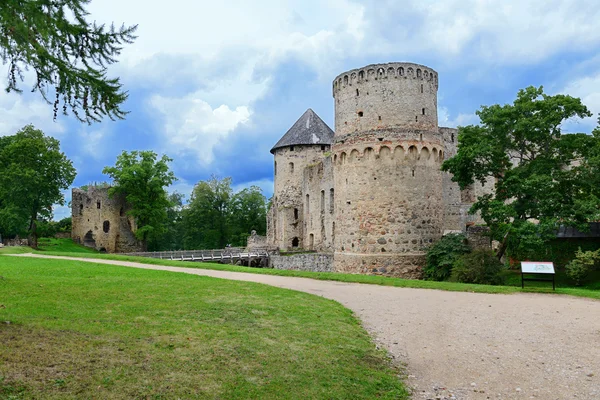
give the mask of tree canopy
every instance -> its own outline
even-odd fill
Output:
[[[185,249],[205,249],[222,248],[229,244],[236,246],[245,246],[248,237],[253,229],[263,236],[266,232],[266,199],[259,187],[253,186],[234,193],[231,186],[232,182],[230,178],[219,179],[213,176],[210,180],[198,182],[195,186],[189,203],[183,211],[182,220],[183,226],[183,241]]]
[[[502,240],[501,255],[508,244],[518,247],[540,244],[550,237],[559,224],[574,225],[584,228],[588,222],[600,218],[600,186],[592,184],[594,180],[590,162],[586,161],[592,149],[599,146],[600,135],[563,134],[561,130],[562,124],[569,119],[589,117],[591,113],[580,99],[565,95],[544,95],[543,88],[529,87],[519,91],[514,104],[483,106],[477,113],[482,123],[459,128],[457,155],[443,162],[442,169],[453,173],[453,179],[463,189],[477,182],[483,183],[489,178],[495,179],[495,192],[477,199],[470,212],[479,212],[497,240]]]
[[[119,78],[109,78],[107,74],[107,66],[116,62],[123,45],[132,43],[135,39],[134,34],[138,25],[114,27],[89,23],[86,19],[89,15],[85,8],[91,0],[3,0],[0,9],[0,56],[3,64],[8,66],[7,92],[22,92],[20,86],[28,69],[35,73],[35,82],[31,91],[40,93],[47,102],[53,104],[55,119],[60,110],[65,114],[70,110],[80,121],[90,123],[108,117],[112,119],[122,119],[127,113],[121,108],[127,97]]]
[[[42,218],[48,220],[52,218],[52,206],[56,204],[65,205],[65,200],[61,191],[67,189],[74,180],[76,173],[71,161],[60,150],[60,142],[54,138],[45,136],[41,130],[36,129],[31,125],[27,125],[13,136],[0,137],[0,233],[10,234],[31,233],[33,247],[37,247],[37,219]]]
[[[160,236],[165,230],[168,216],[167,211],[172,205],[165,188],[177,180],[167,163],[173,161],[164,154],[159,160],[157,154],[151,151],[136,151],[128,152],[124,151],[118,156],[115,166],[103,168],[103,173],[109,175],[113,180],[113,186],[109,190],[109,195],[122,194],[131,207],[127,213],[133,217],[137,224],[136,237],[142,241],[143,246],[147,248],[148,240],[153,237]]]

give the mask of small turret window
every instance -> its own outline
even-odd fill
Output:
[[[364,113],[361,111],[359,111],[358,114],[359,117],[363,117]]]
[[[296,207],[294,210],[294,219],[297,220],[298,220],[299,216],[299,211]]]
[[[293,173],[294,171],[294,163],[291,163],[290,161],[289,166],[290,173]]]
[[[294,151],[294,146],[290,146],[290,151]]]
[[[422,115],[425,115],[425,108],[422,108]]]
[[[101,207],[101,202],[99,201],[97,201],[97,209],[100,209]]]

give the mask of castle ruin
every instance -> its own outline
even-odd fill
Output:
[[[108,193],[109,187],[102,187],[90,186],[87,190],[76,188],[72,189],[72,230],[71,237],[76,242],[100,251],[105,251],[109,253],[125,253],[142,251],[142,245],[135,237],[136,224],[134,219],[126,214],[129,208],[123,196],[117,195],[110,197]]]
[[[438,73],[427,66],[409,63],[388,63],[371,65],[341,73],[333,82],[335,117],[335,133],[311,109],[307,110],[270,151],[274,156],[274,193],[268,216],[268,244],[281,250],[303,249],[333,254],[331,271],[418,278],[425,259],[425,248],[450,231],[463,231],[477,219],[467,212],[477,197],[493,189],[493,181],[461,191],[449,174],[440,170],[442,161],[456,154],[457,129],[438,127],[437,105]]]

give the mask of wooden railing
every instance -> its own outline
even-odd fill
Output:
[[[232,262],[236,260],[248,260],[248,262],[260,258],[268,258],[269,256],[267,249],[257,249],[247,250],[240,248],[225,248],[227,249],[209,250],[196,250],[174,251],[150,252],[144,252],[126,253],[126,255],[162,259],[185,261],[202,262],[218,261],[223,262]]]

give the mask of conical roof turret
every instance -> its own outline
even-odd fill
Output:
[[[334,133],[330,127],[311,109],[309,108],[294,124],[286,133],[275,145],[270,152],[274,153],[276,149],[289,146],[300,145],[329,145],[333,142]]]

